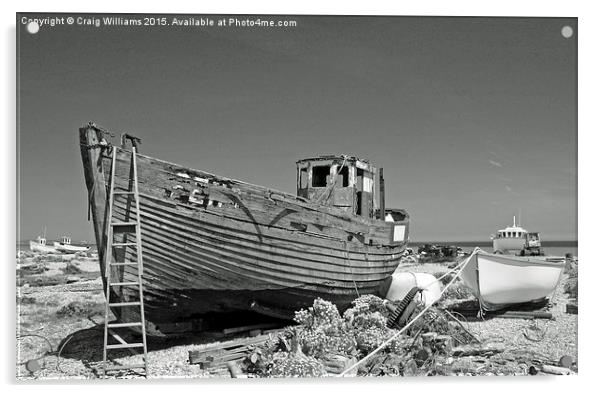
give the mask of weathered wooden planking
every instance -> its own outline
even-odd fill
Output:
[[[393,247],[363,246],[359,248],[339,239],[313,238],[307,234],[276,228],[267,228],[259,234],[254,230],[254,226],[244,222],[238,223],[237,227],[226,225],[223,219],[209,214],[203,214],[200,218],[188,213],[164,207],[141,197],[141,215],[146,216],[144,221],[155,221],[160,225],[168,225],[176,229],[191,231],[196,234],[201,232],[208,235],[220,236],[222,240],[251,241],[254,248],[259,243],[263,245],[270,246],[317,255],[326,255],[337,256],[346,260],[359,260],[364,266],[366,261],[382,262],[383,260],[399,258],[402,252],[403,247]],[[116,213],[121,215],[122,219],[126,219],[125,208],[122,201],[116,201]],[[133,211],[129,210],[129,215],[133,214]]]

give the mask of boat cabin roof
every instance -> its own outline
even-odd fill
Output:
[[[362,161],[366,163],[369,163],[369,161],[365,159],[358,158],[358,157],[341,154],[335,155],[337,154],[329,154],[325,155],[321,155],[316,157],[310,157],[301,159],[296,162],[298,162],[322,160],[327,160],[342,159],[346,158],[350,161]]]
[[[516,227],[508,227],[504,229],[498,230],[498,233],[507,232],[517,232],[526,233],[528,232],[524,229],[520,227]]]
[[[359,162],[370,166],[370,160],[360,158],[353,156],[344,155],[340,155],[324,155],[320,156],[301,159],[297,161],[297,164],[308,162],[319,161],[335,161],[347,159],[346,160],[351,163],[355,163]]]

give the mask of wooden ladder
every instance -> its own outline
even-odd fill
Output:
[[[106,284],[106,296],[102,376],[107,377],[107,371],[144,369],[145,377],[148,377],[148,368],[147,347],[142,277],[143,273],[143,264],[141,238],[140,210],[136,159],[137,149],[136,144],[133,140],[131,155],[131,178],[126,191],[115,191],[115,177],[118,147],[114,146],[113,151],[108,209],[107,241],[104,255]],[[124,195],[133,197],[135,212],[135,219],[130,218],[125,221],[114,221],[114,201],[116,195]],[[109,350],[128,349],[133,355],[139,355],[138,351],[142,350],[144,362],[140,363],[123,365],[107,365],[107,355]],[[118,307],[122,309],[133,307],[139,307],[140,320],[116,323],[109,321],[110,310]],[[111,301],[111,289],[127,286],[137,287],[138,301]],[[142,335],[142,342],[127,342],[115,331],[122,328],[140,328]],[[113,282],[112,277],[113,270],[125,268],[135,269],[136,280],[132,281],[118,281]],[[127,260],[127,252],[123,252],[124,260],[118,262],[115,249],[133,247],[136,253],[136,261]],[[118,234],[125,234],[123,242],[114,242],[114,231],[115,227]],[[109,335],[118,342],[109,345]],[[135,241],[129,240],[132,233],[135,237]]]

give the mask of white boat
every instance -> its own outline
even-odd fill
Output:
[[[64,253],[74,253],[78,252],[87,251],[91,248],[87,246],[76,246],[72,245],[70,237],[62,236],[59,242],[54,241],[54,246],[57,251]]]
[[[30,250],[34,252],[45,253],[51,253],[56,252],[56,251],[55,247],[48,245],[47,246],[46,240],[43,236],[38,236],[34,242],[34,240],[30,240]]]
[[[554,257],[524,257],[493,254],[485,252],[477,248],[465,261],[466,265],[461,271],[460,276],[463,282],[479,300],[483,309],[488,311],[504,308],[510,305],[541,301],[553,292],[558,285],[566,262],[564,258]]]
[[[526,255],[543,255],[541,249],[541,243],[539,233],[535,232],[529,232],[523,228],[516,225],[516,220],[514,216],[513,221],[513,225],[504,229],[498,230],[495,236],[492,235],[494,253],[499,254],[519,254],[523,256]]]

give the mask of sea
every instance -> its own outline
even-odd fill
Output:
[[[542,248],[545,256],[561,256],[563,257],[570,253],[574,257],[578,256],[578,241],[542,241]],[[471,242],[461,241],[455,242],[443,241],[435,242],[410,242],[409,248],[410,247],[415,251],[422,245],[426,244],[447,245],[451,245],[459,247],[466,252],[471,252],[476,246],[487,252],[493,252],[492,241],[477,241]]]

